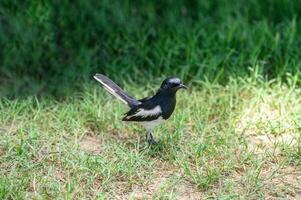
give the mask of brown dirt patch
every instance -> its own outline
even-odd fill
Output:
[[[231,187],[230,191],[238,195],[243,199],[259,199],[263,192],[265,199],[300,199],[299,197],[301,193],[301,171],[297,167],[287,166],[283,166],[279,168],[273,167],[270,163],[266,163],[259,172],[257,179],[262,180],[258,182],[263,186],[254,185],[254,174],[250,176],[248,173],[252,171],[257,170],[248,167],[235,171],[228,176],[223,179],[220,179],[218,183],[213,187],[213,191],[211,191],[209,195],[213,197],[217,197],[222,194],[229,194],[227,187],[227,183],[231,181]]]
[[[266,150],[272,150],[276,152],[276,153],[280,153],[279,145],[284,144],[291,146],[292,145],[296,145],[298,141],[297,137],[299,137],[296,134],[292,133],[293,134],[286,133],[285,134],[279,135],[259,135],[253,134],[255,135],[250,135],[246,136],[246,139],[248,143],[249,150],[254,152],[257,153],[261,153],[265,151]]]
[[[272,169],[271,166],[268,166],[262,170],[262,176],[264,179],[264,190],[267,191],[267,195],[272,199],[277,199],[281,197],[282,196],[293,199],[301,192],[301,171],[295,167],[291,166],[285,166],[279,169]]]
[[[187,200],[192,199],[197,200],[201,199],[202,196],[197,186],[189,182],[184,178],[182,173],[179,168],[167,163],[163,163],[159,161],[155,166],[153,177],[153,179],[146,183],[141,184],[137,185],[133,185],[126,191],[119,191],[117,196],[114,196],[114,199],[151,199],[158,198],[162,197],[162,194],[168,194],[172,192],[175,198],[181,200]],[[125,188],[124,183],[119,183],[117,188]]]
[[[7,125],[9,126],[4,126],[0,127],[0,133],[4,133],[15,134],[18,130],[18,126],[12,123],[13,124]]]
[[[0,156],[3,156],[5,154],[5,150],[4,149],[0,147]]]
[[[296,145],[299,133],[298,128],[294,122],[293,118],[294,114],[294,110],[292,106],[284,105],[279,103],[281,97],[267,96],[262,99],[254,101],[250,99],[245,102],[247,103],[242,110],[242,114],[238,117],[236,127],[236,132],[241,135],[245,137],[248,144],[250,150],[256,153],[261,153],[268,149],[271,149],[279,151],[277,148],[277,144]]]
[[[84,136],[80,142],[79,144],[80,148],[81,149],[87,153],[95,155],[101,154],[102,150],[103,139],[101,139],[95,136]]]
[[[281,146],[284,144],[290,146],[294,146],[298,144],[299,133],[292,117],[294,112],[293,108],[277,103],[277,98],[271,97],[267,97],[259,102],[246,101],[250,104],[243,109],[242,116],[238,117],[236,128],[237,133],[245,137],[248,145],[248,149],[256,154],[269,156],[264,152],[273,152],[273,157],[268,157],[264,160],[272,159],[272,161],[267,161],[260,171],[258,177],[263,185],[262,188],[266,199],[277,199],[281,198],[290,199],[300,199],[301,189],[301,171],[295,166],[282,166],[279,168],[275,168],[280,165],[275,163],[282,159]],[[256,195],[256,185],[252,185],[252,178],[248,177],[248,171],[255,170],[246,168],[238,172],[235,172],[229,177],[235,185],[234,187],[238,194],[244,194],[249,195],[249,191],[255,190],[255,197]]]
[[[57,169],[55,173],[55,175],[56,179],[57,179],[62,182],[66,181],[65,180],[65,177],[61,169]]]

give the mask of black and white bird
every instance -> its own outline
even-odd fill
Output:
[[[176,102],[176,92],[182,88],[187,89],[187,87],[181,82],[179,78],[173,77],[168,78],[164,80],[159,89],[155,95],[138,100],[128,94],[120,88],[120,87],[107,77],[101,74],[97,74],[93,77],[101,83],[104,88],[110,93],[130,107],[130,110],[126,113],[122,120],[125,121],[130,121],[139,122],[146,128],[147,132],[146,137],[149,144],[157,144],[153,137],[152,132],[153,128],[168,119],[172,114],[175,108]]]

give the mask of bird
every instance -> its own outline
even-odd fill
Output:
[[[129,111],[124,114],[122,121],[133,122],[139,122],[145,127],[146,131],[146,139],[149,145],[155,145],[159,143],[154,139],[152,132],[154,128],[165,121],[170,118],[175,108],[176,104],[176,94],[179,89],[187,89],[188,87],[182,83],[180,79],[176,77],[169,77],[165,79],[162,83],[160,87],[154,95],[137,100],[137,99],[131,96],[122,89],[115,83],[105,75],[98,73],[94,75],[94,79],[101,83],[104,89],[124,103],[128,105]]]

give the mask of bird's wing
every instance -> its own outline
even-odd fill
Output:
[[[143,106],[143,104],[141,104],[141,105],[134,108],[125,114],[125,117],[121,120],[126,121],[151,121],[157,119],[161,116],[162,116],[162,110],[159,104],[151,108]]]
[[[154,96],[150,96],[148,97],[147,97],[137,100],[142,103],[145,102],[153,97]]]
[[[120,87],[107,77],[101,74],[96,74],[94,77],[95,79],[101,83],[104,88],[105,89],[111,94],[123,102],[127,104],[132,108],[137,106],[142,103],[133,97],[129,95],[120,88]]]

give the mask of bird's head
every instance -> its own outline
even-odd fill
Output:
[[[166,90],[171,92],[173,93],[177,93],[175,92],[182,88],[183,89],[187,89],[188,87],[183,84],[182,83],[180,79],[175,77],[169,77],[171,78],[167,78],[162,82],[161,87],[162,90]]]

